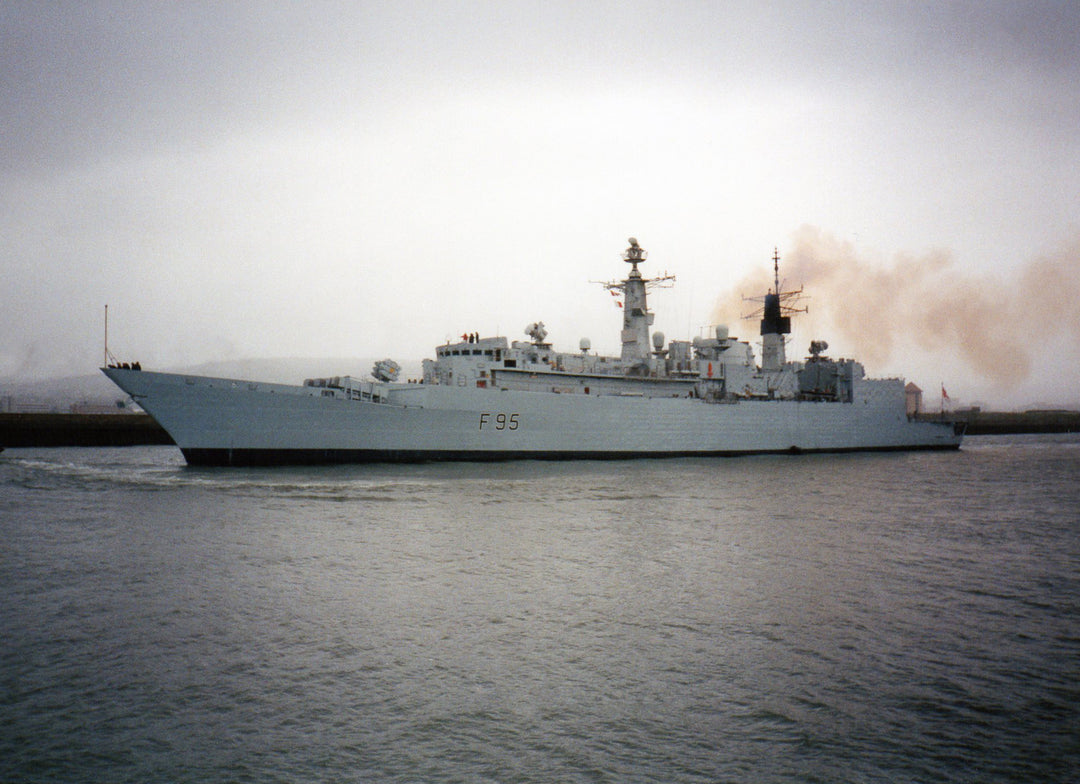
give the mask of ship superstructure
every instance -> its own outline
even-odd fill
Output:
[[[470,334],[435,348],[435,358],[422,360],[422,378],[416,383],[397,381],[399,366],[389,359],[377,363],[369,380],[347,376],[308,380],[297,386],[152,372],[114,366],[102,369],[170,433],[191,464],[256,464],[453,459],[570,458],[614,458],[959,447],[962,433],[951,425],[913,421],[907,417],[903,379],[868,379],[858,361],[828,359],[824,341],[813,341],[806,362],[787,362],[784,347],[797,292],[781,292],[778,254],[774,254],[774,288],[763,297],[761,314],[762,362],[758,366],[751,343],[730,335],[727,326],[716,326],[707,337],[666,342],[662,332],[650,333],[654,318],[648,307],[648,288],[673,282],[669,274],[646,280],[639,268],[648,254],[633,237],[622,258],[632,266],[627,278],[602,285],[623,299],[620,356],[599,356],[584,339],[576,352],[555,351],[542,321],[527,325],[527,341]]]

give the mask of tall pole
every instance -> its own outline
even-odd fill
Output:
[[[108,305],[105,303],[105,324],[104,347],[104,356],[103,367],[108,367]]]

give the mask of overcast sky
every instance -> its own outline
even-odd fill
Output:
[[[465,330],[520,338],[527,323],[543,319],[556,346],[573,351],[583,335],[599,350],[617,354],[620,314],[598,282],[626,274],[619,255],[633,234],[651,254],[645,272],[676,274],[676,287],[655,293],[656,326],[670,338],[688,338],[727,313],[724,304],[762,291],[742,290],[779,247],[787,284],[806,286],[810,311],[798,324],[788,356],[802,356],[812,336],[865,361],[872,374],[903,375],[933,393],[943,381],[954,399],[991,405],[1080,404],[1080,56],[1080,4],[1072,2],[564,2],[79,3],[0,3],[0,379],[84,374],[101,364],[104,305],[110,305],[110,349],[122,358],[165,369],[229,357],[387,357],[413,362]],[[756,340],[754,323],[734,321],[731,332]]]

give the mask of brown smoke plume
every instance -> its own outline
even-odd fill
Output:
[[[1033,366],[1033,350],[1064,334],[1074,345],[1080,344],[1080,236],[1055,253],[1035,259],[1006,278],[957,270],[948,251],[935,251],[922,256],[897,254],[887,266],[858,257],[853,246],[815,227],[803,226],[794,233],[794,248],[781,258],[781,276],[789,289],[804,285],[817,326],[829,333],[814,337],[840,336],[871,369],[887,364],[895,348],[905,344],[962,359],[973,371],[1002,389],[1014,387],[1027,377]],[[734,323],[748,308],[741,295],[762,295],[771,285],[771,265],[765,265],[744,280],[732,292],[718,299],[712,321]]]

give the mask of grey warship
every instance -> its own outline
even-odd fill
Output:
[[[859,361],[828,358],[824,341],[812,341],[809,358],[795,362],[786,360],[786,342],[795,310],[787,305],[794,292],[781,291],[778,254],[774,254],[774,285],[760,300],[761,364],[749,342],[730,335],[727,326],[716,326],[707,337],[666,342],[662,333],[651,331],[655,316],[648,308],[648,289],[674,281],[668,274],[647,280],[639,268],[649,255],[633,237],[621,257],[631,268],[625,279],[602,284],[622,299],[621,351],[618,357],[598,355],[584,339],[576,352],[555,351],[542,321],[528,324],[525,340],[469,335],[436,347],[433,357],[422,361],[422,378],[416,383],[398,381],[399,364],[387,359],[376,364],[368,378],[346,376],[307,380],[302,384],[277,384],[142,370],[138,365],[109,364],[101,370],[163,426],[192,465],[260,465],[433,460],[600,459],[960,448],[963,429],[950,423],[916,421],[907,414],[903,378],[867,378]]]

